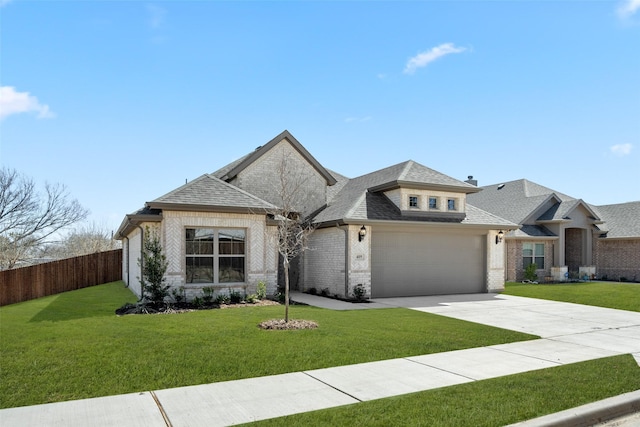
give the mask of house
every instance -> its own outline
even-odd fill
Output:
[[[168,262],[166,280],[173,288],[183,287],[189,299],[200,294],[203,287],[212,287],[219,293],[233,289],[253,293],[259,281],[265,281],[270,294],[275,293],[280,279],[276,239],[277,221],[269,213],[282,202],[281,177],[295,175],[300,187],[295,200],[295,210],[314,224],[315,228],[308,241],[309,250],[304,253],[292,273],[292,288],[302,290],[313,288],[342,296],[352,296],[354,286],[363,285],[369,296],[382,297],[501,291],[504,285],[504,246],[499,236],[518,228],[517,224],[468,203],[468,197],[481,190],[476,186],[450,177],[413,161],[404,162],[352,179],[324,168],[287,130],[247,155],[211,174],[206,174],[146,204],[142,209],[125,217],[117,233],[118,238],[123,240],[123,276],[129,287],[140,296],[140,269],[138,265],[144,233],[149,226],[157,228]]]
[[[640,280],[640,202],[600,206],[595,206],[527,180],[519,180],[480,187],[482,191],[471,193],[468,198],[469,203],[500,216],[521,226],[505,235],[506,249],[506,280],[519,281],[524,278],[524,270],[531,263],[537,264],[537,275],[540,280],[564,281],[570,278],[596,277],[617,280]]]

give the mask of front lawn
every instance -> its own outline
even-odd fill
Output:
[[[284,308],[279,306],[253,307],[201,311],[181,314],[115,316],[114,310],[127,302],[135,302],[135,297],[120,281],[11,305],[0,308],[0,407],[4,408],[245,378],[455,350],[538,338],[533,336],[405,309],[334,311],[305,306],[291,306],[291,317],[317,321],[320,327],[314,330],[282,331],[261,330],[256,326],[262,321],[283,316]]]
[[[640,284],[611,282],[594,282],[563,284],[527,284],[507,282],[504,294],[527,297],[544,299],[596,306],[640,312]]]
[[[624,393],[640,389],[640,369],[631,355],[623,355],[486,380],[334,408],[267,420],[251,425],[268,426],[390,426],[426,426],[453,427],[462,426],[489,427],[502,426],[564,410]]]

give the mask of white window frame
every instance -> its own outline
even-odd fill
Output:
[[[524,242],[522,246],[522,251],[523,269],[526,269],[528,265],[532,264],[532,263],[537,265],[537,270],[545,270],[545,244],[540,242]],[[540,248],[538,247],[542,247],[542,254],[537,254],[536,248]],[[531,250],[531,255],[525,255],[525,250]],[[531,259],[531,261],[525,264],[525,259]],[[540,260],[541,264],[537,262]]]

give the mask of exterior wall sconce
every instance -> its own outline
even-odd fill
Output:
[[[358,235],[358,239],[360,243],[365,237],[367,233],[365,226],[363,225],[359,231]]]
[[[504,237],[504,233],[501,229],[496,236],[495,241],[496,244],[498,244],[502,242]]]

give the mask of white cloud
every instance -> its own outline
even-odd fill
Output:
[[[146,7],[149,19],[149,23],[150,27],[156,29],[161,27],[164,23],[166,15],[166,9],[156,5],[152,4],[147,4]]]
[[[619,6],[617,10],[618,16],[623,19],[628,18],[635,14],[640,8],[640,0],[624,0]]]
[[[626,144],[617,144],[610,147],[610,151],[614,154],[618,156],[625,156],[630,154],[633,147],[633,145],[629,143],[624,143]]]
[[[51,118],[56,117],[54,113],[50,111],[49,106],[45,104],[41,104],[36,97],[32,96],[27,92],[17,92],[14,87],[8,86],[2,86],[0,89],[0,120],[11,115],[21,113],[36,112],[38,118]]]
[[[450,54],[461,53],[468,49],[461,47],[457,47],[452,43],[446,43],[435,47],[427,51],[420,53],[409,59],[405,67],[404,72],[406,74],[413,74],[418,69],[426,66],[430,63],[442,57]]]

